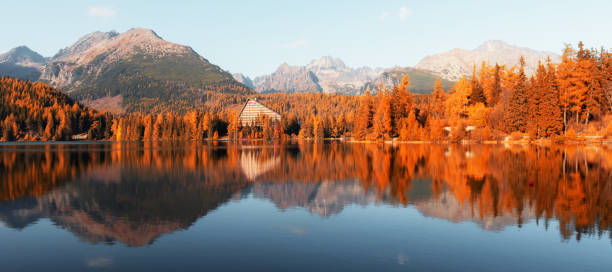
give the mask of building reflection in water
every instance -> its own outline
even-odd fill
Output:
[[[252,197],[270,200],[280,209],[301,208],[323,217],[330,217],[342,212],[346,206],[379,203],[400,208],[412,206],[425,216],[439,218],[454,222],[472,221],[486,230],[499,231],[510,225],[521,225],[533,219],[548,225],[551,220],[558,221],[562,239],[580,239],[582,235],[597,236],[610,235],[612,215],[612,150],[606,147],[557,146],[553,147],[480,145],[474,146],[434,145],[403,145],[395,146],[331,143],[317,144],[300,142],[281,145],[261,146],[185,143],[180,144],[146,143],[81,144],[71,145],[2,146],[0,153],[0,218],[6,226],[17,229],[26,228],[41,218],[48,218],[83,240],[93,243],[121,243],[131,246],[141,246],[153,243],[161,235],[188,228],[197,220],[233,198]]]

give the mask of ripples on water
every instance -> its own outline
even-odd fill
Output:
[[[581,252],[593,258],[585,268],[599,268],[611,264],[612,252],[612,150],[606,146],[555,146],[551,147],[476,145],[406,145],[394,146],[308,142],[277,145],[242,145],[219,143],[109,143],[14,145],[0,145],[0,221],[0,241],[13,233],[41,232],[52,249],[55,239],[66,239],[66,233],[79,239],[73,243],[56,247],[83,247],[81,259],[56,264],[58,268],[73,270],[107,268],[130,268],[165,269],[163,265],[148,267],[152,262],[88,255],[104,252],[111,256],[120,252],[113,245],[136,252],[137,248],[156,248],[161,252],[190,251],[207,252],[212,259],[205,264],[183,255],[186,270],[206,268],[242,269],[283,267],[290,270],[309,269],[301,265],[316,262],[324,269],[341,270],[395,269],[399,266],[410,265],[417,269],[489,270],[488,262],[450,266],[464,254],[454,250],[455,260],[435,260],[418,254],[442,250],[435,237],[423,237],[419,232],[436,230],[447,234],[445,248],[481,240],[486,242],[471,245],[472,249],[499,257],[509,257],[505,261],[512,265],[516,252],[495,252],[513,245],[504,243],[503,235],[513,235],[514,247],[543,258],[538,260],[543,267],[554,267],[547,254],[576,254],[566,245],[578,245]],[[0,249],[20,247],[27,253],[36,237],[9,238]],[[49,260],[34,258],[34,262],[7,261],[8,268],[36,268],[36,264],[49,264]],[[247,254],[245,266],[227,266],[225,254]],[[537,236],[552,248],[543,251],[527,246]],[[269,253],[289,249],[301,251],[281,260]],[[173,243],[187,237],[207,237],[207,243]],[[215,236],[234,235],[242,239],[216,243]],[[284,244],[287,232],[300,238],[292,244]],[[410,243],[423,243],[422,250],[411,253]],[[351,248],[371,247],[372,252],[352,252]],[[161,253],[145,253],[137,255],[151,259]],[[511,268],[539,268],[530,264]],[[591,251],[610,257],[601,259]],[[405,233],[399,226],[411,226]],[[556,262],[562,270],[569,267]],[[257,256],[257,265],[249,261]],[[350,235],[365,235],[358,239]],[[338,251],[328,252],[334,246]]]

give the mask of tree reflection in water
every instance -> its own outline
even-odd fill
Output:
[[[0,150],[0,219],[9,227],[23,229],[44,216],[88,242],[123,243],[130,246],[150,245],[160,235],[187,228],[197,220],[233,198],[250,195],[272,201],[281,210],[293,207],[302,207],[312,213],[327,217],[340,213],[345,206],[379,203],[401,207],[412,205],[425,216],[441,218],[454,222],[473,221],[488,230],[500,230],[509,225],[521,225],[532,219],[548,226],[550,220],[559,221],[562,239],[580,239],[582,235],[596,236],[611,235],[612,205],[612,150],[605,146],[549,146],[451,145],[389,145],[298,142],[294,143],[250,146],[224,143],[193,143],[129,143],[2,146]]]

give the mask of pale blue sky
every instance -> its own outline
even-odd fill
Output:
[[[475,48],[485,40],[498,39],[513,44],[540,50],[559,52],[565,43],[582,40],[590,47],[612,47],[612,15],[612,0],[539,1],[535,0],[497,1],[424,1],[404,0],[372,1],[246,1],[179,1],[118,1],[102,0],[14,1],[2,0],[0,27],[0,53],[19,45],[26,45],[45,56],[51,56],[89,32],[115,30],[122,32],[132,27],[151,28],[166,40],[191,46],[201,55],[230,72],[242,72],[252,77],[272,72],[283,62],[295,65],[304,65],[314,58],[330,55],[341,58],[350,66],[373,66],[382,67],[414,65],[424,56],[456,48]]]

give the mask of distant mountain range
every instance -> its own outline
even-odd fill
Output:
[[[371,68],[367,67],[353,68],[349,67],[340,59],[329,56],[325,56],[315,60],[304,66],[291,66],[285,63],[281,64],[276,71],[268,75],[259,76],[253,79],[241,74],[234,74],[234,78],[238,81],[246,85],[251,83],[251,87],[259,92],[318,92],[344,94],[360,94],[362,88],[366,83],[375,79],[384,71],[380,68]]]
[[[368,89],[374,93],[377,91],[379,82],[388,88],[397,84],[405,74],[409,74],[412,84],[411,91],[419,93],[427,93],[432,91],[436,76],[431,72],[408,67],[395,67],[387,69],[366,67],[352,68],[348,66],[340,59],[329,56],[323,57],[312,61],[306,66],[291,66],[285,63],[281,64],[277,70],[271,74],[257,77],[253,80],[242,74],[233,74],[236,80],[262,93],[273,92],[285,92],[289,93],[300,92],[318,92],[339,94],[360,95]],[[449,87],[453,82],[447,81],[445,87]]]
[[[253,79],[241,74],[233,74],[236,80],[254,89],[258,92],[314,92],[335,93],[357,95],[361,94],[367,89],[375,93],[381,83],[388,88],[399,83],[402,77],[407,74],[411,77],[411,91],[417,93],[431,93],[436,78],[443,78],[443,85],[448,88],[463,76],[470,76],[475,64],[479,68],[483,61],[493,64],[497,63],[510,67],[518,64],[520,57],[524,56],[526,60],[526,73],[531,74],[536,72],[538,61],[545,61],[549,56],[554,64],[560,62],[560,56],[554,53],[538,51],[511,45],[501,41],[487,41],[474,50],[456,49],[424,58],[414,67],[373,68],[369,67],[352,68],[347,66],[341,59],[327,56],[312,61],[304,66],[291,66],[285,63],[280,65],[278,69],[271,74],[257,77]]]
[[[549,56],[554,64],[561,61],[560,55],[554,53],[534,50],[526,48],[511,45],[501,41],[493,40],[485,42],[474,50],[460,49],[454,49],[448,52],[427,56],[417,63],[415,68],[432,72],[436,75],[451,81],[457,81],[464,75],[471,75],[474,63],[479,67],[483,61],[487,62],[493,65],[496,63],[510,67],[518,64],[521,56],[525,57],[526,65],[525,70],[527,74],[531,74],[535,73],[539,61],[545,61]]]
[[[196,107],[205,100],[206,91],[227,93],[248,94],[254,90],[258,92],[316,92],[358,95],[369,89],[375,94],[379,84],[390,87],[398,83],[404,75],[409,74],[412,83],[411,91],[418,93],[428,93],[432,91],[435,80],[439,77],[443,79],[443,85],[448,88],[463,75],[470,75],[474,64],[479,66],[482,61],[510,66],[516,65],[521,55],[526,58],[528,74],[535,72],[538,61],[550,57],[553,62],[560,62],[560,55],[510,45],[501,41],[487,41],[474,50],[457,49],[423,58],[415,67],[372,68],[368,67],[351,68],[340,59],[329,56],[316,59],[303,66],[292,66],[285,63],[280,65],[275,72],[252,79],[239,73],[233,75],[208,61],[188,46],[172,43],[164,40],[150,29],[134,28],[123,33],[113,32],[95,32],[85,35],[72,45],[61,50],[52,57],[46,58],[24,46],[20,46],[0,55],[0,76],[10,76],[33,81],[40,80],[66,92],[71,96],[91,106],[118,111],[151,111],[155,109],[174,109],[172,105],[181,104],[181,110]]]
[[[214,91],[230,93],[250,93],[249,89],[233,79],[232,75],[206,60],[189,47],[165,41],[150,29],[133,28],[124,33],[110,32],[96,32],[86,35],[70,46],[61,50],[51,58],[47,59],[24,47],[18,47],[0,56],[0,63],[7,67],[1,71],[0,75],[10,75],[30,80],[40,80],[67,92],[76,99],[102,107],[117,108],[127,111],[148,111],[161,108],[173,108],[173,104],[186,104],[195,107],[201,101],[205,91]],[[122,105],[113,105],[96,103],[99,99]]]

